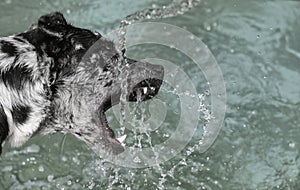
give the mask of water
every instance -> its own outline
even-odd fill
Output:
[[[198,7],[176,17],[157,20],[184,28],[199,37],[211,50],[220,66],[226,83],[227,97],[227,107],[224,125],[214,145],[205,153],[198,153],[197,147],[203,131],[197,131],[187,147],[178,155],[169,161],[158,166],[140,169],[114,167],[110,164],[101,162],[89,147],[70,135],[64,136],[59,134],[45,137],[36,137],[20,148],[10,148],[5,144],[0,164],[0,189],[140,189],[157,189],[161,187],[167,189],[299,189],[299,109],[300,89],[298,84],[300,68],[299,24],[300,4],[296,1],[260,1],[212,0],[201,2]],[[50,11],[61,10],[74,25],[89,28],[104,33],[118,28],[121,20],[128,15],[146,8],[154,8],[166,5],[172,1],[92,1],[85,2],[79,1],[25,1],[7,0],[1,2],[0,21],[2,26],[0,30],[1,35],[7,35],[24,30],[39,16]],[[200,72],[183,55],[160,46],[142,45],[128,50],[127,55],[134,58],[157,57],[171,61],[184,68],[184,70],[193,81],[200,95],[209,89],[204,77],[195,74]],[[180,108],[177,95],[172,88],[165,85],[157,98],[166,101],[167,115],[164,126],[150,136],[153,144],[166,140],[172,133],[174,124],[177,124]],[[111,110],[109,116],[111,126],[118,130],[117,116]],[[136,143],[133,132],[126,130],[129,136],[126,142],[130,147]],[[147,135],[140,139],[142,146],[149,146]],[[208,95],[202,103],[209,108],[210,103]],[[144,102],[145,107],[152,104]],[[149,113],[141,114],[146,118]],[[205,120],[198,126],[203,127]],[[131,118],[126,114],[126,120]]]

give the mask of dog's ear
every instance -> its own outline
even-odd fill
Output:
[[[9,130],[9,128],[6,115],[3,108],[1,104],[0,105],[0,156],[2,152],[2,145],[3,141],[7,138]]]

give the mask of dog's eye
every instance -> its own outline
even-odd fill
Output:
[[[59,19],[58,21],[57,19],[56,24],[62,24],[62,23]]]
[[[97,36],[100,36],[101,38],[101,34],[99,32],[95,31],[94,30],[94,34]]]

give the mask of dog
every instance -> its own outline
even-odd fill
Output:
[[[107,153],[118,154],[124,151],[124,136],[117,138],[114,132],[108,125],[105,112],[114,105],[120,102],[121,95],[125,95],[125,101],[143,101],[153,98],[158,92],[163,81],[164,71],[163,66],[133,60],[125,57],[124,64],[120,64],[120,56],[112,41],[105,39],[101,34],[69,24],[61,13],[55,12],[40,17],[36,23],[25,32],[10,36],[0,38],[0,144],[7,140],[13,147],[20,146],[33,136],[38,134],[43,135],[52,134],[58,132],[69,133],[84,141],[98,151],[103,150]],[[0,155],[2,151],[2,146],[0,146]]]

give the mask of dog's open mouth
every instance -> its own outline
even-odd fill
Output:
[[[163,82],[159,79],[147,79],[137,84],[129,93],[128,100],[131,101],[144,101],[152,98],[157,94],[162,83]]]
[[[130,72],[134,73],[133,75],[129,75],[128,84],[127,95],[126,100],[132,102],[141,101],[145,101],[150,99],[154,97],[158,92],[161,86],[163,80],[164,70],[162,66],[149,64],[150,63],[135,62],[139,63],[130,68]],[[111,98],[105,103],[103,107],[100,108],[100,121],[105,130],[104,129],[107,139],[107,143],[111,146],[111,150],[114,154],[118,154],[124,151],[125,147],[125,143],[126,135],[121,136],[117,137],[114,131],[109,127],[105,113],[105,112],[114,105],[120,103],[120,96],[123,89],[117,90],[119,91],[112,90]]]

